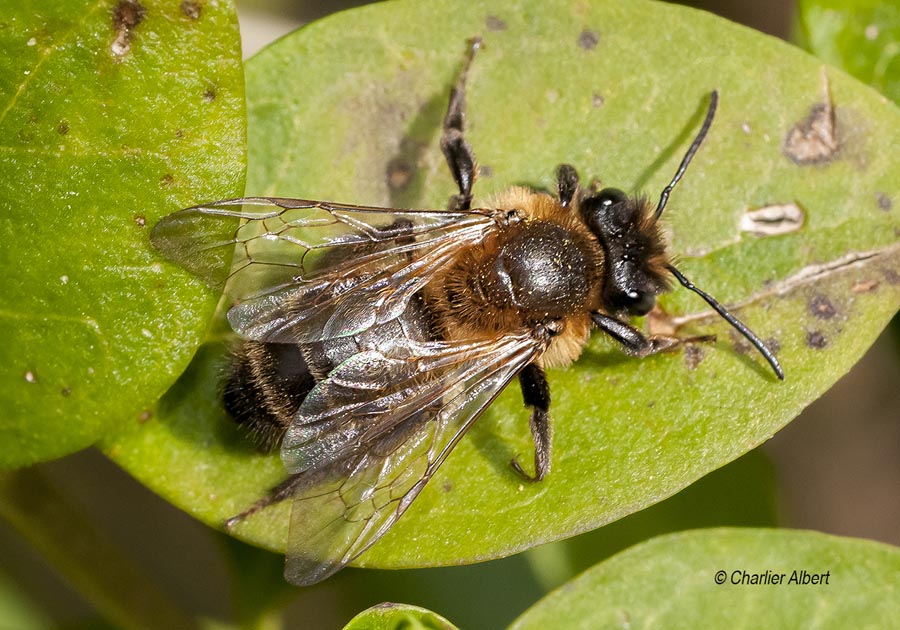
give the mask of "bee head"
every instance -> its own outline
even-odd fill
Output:
[[[604,274],[603,295],[604,303],[613,311],[624,311],[631,315],[638,316],[646,315],[655,305],[657,295],[668,290],[665,243],[652,208],[645,198],[627,196],[623,191],[613,188],[606,188],[582,199],[579,205],[582,218],[603,247],[606,261]]]

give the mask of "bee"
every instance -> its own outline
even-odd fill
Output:
[[[557,196],[523,187],[512,187],[482,208],[472,208],[476,158],[464,135],[466,77],[480,41],[471,41],[463,68],[451,92],[440,145],[458,188],[446,211],[390,209],[296,199],[252,197],[220,201],[182,210],[164,218],[153,230],[152,243],[162,254],[227,292],[235,301],[226,318],[242,340],[234,351],[223,394],[225,409],[267,449],[278,448],[289,477],[263,498],[225,523],[229,529],[269,505],[293,499],[285,576],[292,584],[307,585],[323,580],[361,555],[397,522],[479,416],[515,377],[519,380],[534,442],[533,473],[513,459],[512,468],[525,480],[538,482],[551,471],[550,390],[544,370],[569,365],[579,357],[595,326],[619,343],[627,354],[641,357],[672,348],[686,340],[664,335],[646,335],[623,318],[646,315],[673,279],[697,294],[758,349],[780,380],[785,376],[776,358],[758,337],[713,298],[691,283],[672,263],[658,222],[668,199],[710,129],[718,100],[714,90],[703,124],[655,208],[646,197],[627,195],[619,189],[583,190],[573,166],[559,166]],[[224,264],[223,252],[235,250],[231,267]]]

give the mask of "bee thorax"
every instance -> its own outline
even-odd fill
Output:
[[[493,266],[496,281],[489,285],[496,290],[491,297],[498,302],[506,301],[526,314],[547,317],[563,317],[583,308],[590,290],[589,278],[586,272],[590,257],[571,232],[558,224],[542,221],[533,223],[525,229],[518,231],[502,246]]]
[[[561,333],[570,317],[586,312],[595,299],[597,291],[598,260],[590,242],[581,234],[553,220],[531,218],[509,226],[493,238],[462,252],[440,281],[433,284],[434,289],[429,300],[446,332],[453,336],[482,336],[535,328],[554,320]]]

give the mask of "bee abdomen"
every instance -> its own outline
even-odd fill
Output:
[[[223,400],[226,410],[240,427],[244,429],[261,450],[268,452],[279,446],[286,431],[301,404],[316,383],[298,346],[291,344],[269,344],[245,340],[233,350],[230,367],[223,393]]]

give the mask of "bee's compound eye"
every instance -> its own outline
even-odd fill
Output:
[[[600,207],[605,208],[627,201],[627,195],[622,190],[615,188],[603,188],[596,196],[597,202]]]

